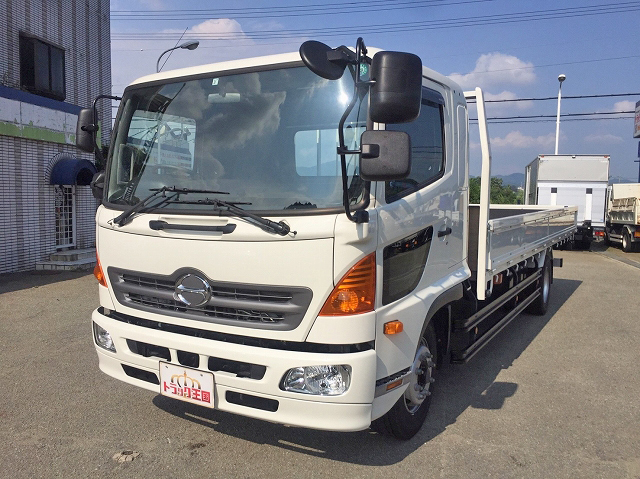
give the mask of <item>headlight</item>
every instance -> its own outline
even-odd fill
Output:
[[[94,337],[96,344],[102,348],[112,352],[117,352],[111,336],[105,329],[98,325],[94,321],[93,325],[93,329]]]
[[[340,395],[346,392],[350,386],[351,372],[351,367],[346,365],[337,365],[335,366],[325,365],[313,366],[299,367],[291,369],[286,373],[281,384],[281,389],[288,391],[314,395],[327,396],[335,396]]]

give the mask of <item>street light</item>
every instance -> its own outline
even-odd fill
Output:
[[[555,155],[558,155],[559,133],[560,125],[560,119],[561,91],[561,87],[563,82],[566,78],[566,74],[561,74],[558,76],[559,86],[558,98],[557,113],[556,129],[555,148]]]
[[[157,62],[156,71],[159,72],[161,68],[159,65],[160,60],[164,54],[165,54],[174,50],[179,49],[184,49],[193,50],[197,48],[199,44],[199,41],[188,41],[169,49],[165,50],[158,58]]]

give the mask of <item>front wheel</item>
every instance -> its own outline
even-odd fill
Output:
[[[437,359],[437,342],[433,324],[429,323],[419,343],[411,370],[409,384],[404,394],[386,414],[372,423],[372,428],[379,433],[395,437],[398,439],[407,440],[413,437],[421,428],[426,418],[430,405]]]

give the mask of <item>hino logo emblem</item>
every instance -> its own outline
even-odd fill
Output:
[[[174,298],[188,306],[195,307],[201,306],[207,303],[211,297],[211,288],[207,280],[193,274],[185,274],[176,281],[174,293]]]

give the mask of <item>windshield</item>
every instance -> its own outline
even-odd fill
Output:
[[[132,89],[125,93],[116,127],[108,177],[107,202],[130,206],[159,188],[171,187],[229,192],[223,199],[228,202],[242,204],[243,209],[268,211],[294,209],[342,208],[342,189],[339,157],[336,153],[338,138],[337,125],[353,93],[353,80],[348,69],[341,80],[331,81],[321,79],[305,67],[298,67],[198,79]],[[360,135],[366,129],[367,98],[361,98],[345,124],[345,140],[348,150],[359,148]],[[358,156],[347,155],[347,165],[350,202],[355,205],[364,198],[363,182],[358,175]],[[198,200],[214,196],[203,192],[180,196],[181,202],[165,202],[162,208],[194,211],[211,209],[210,204],[197,204]]]

